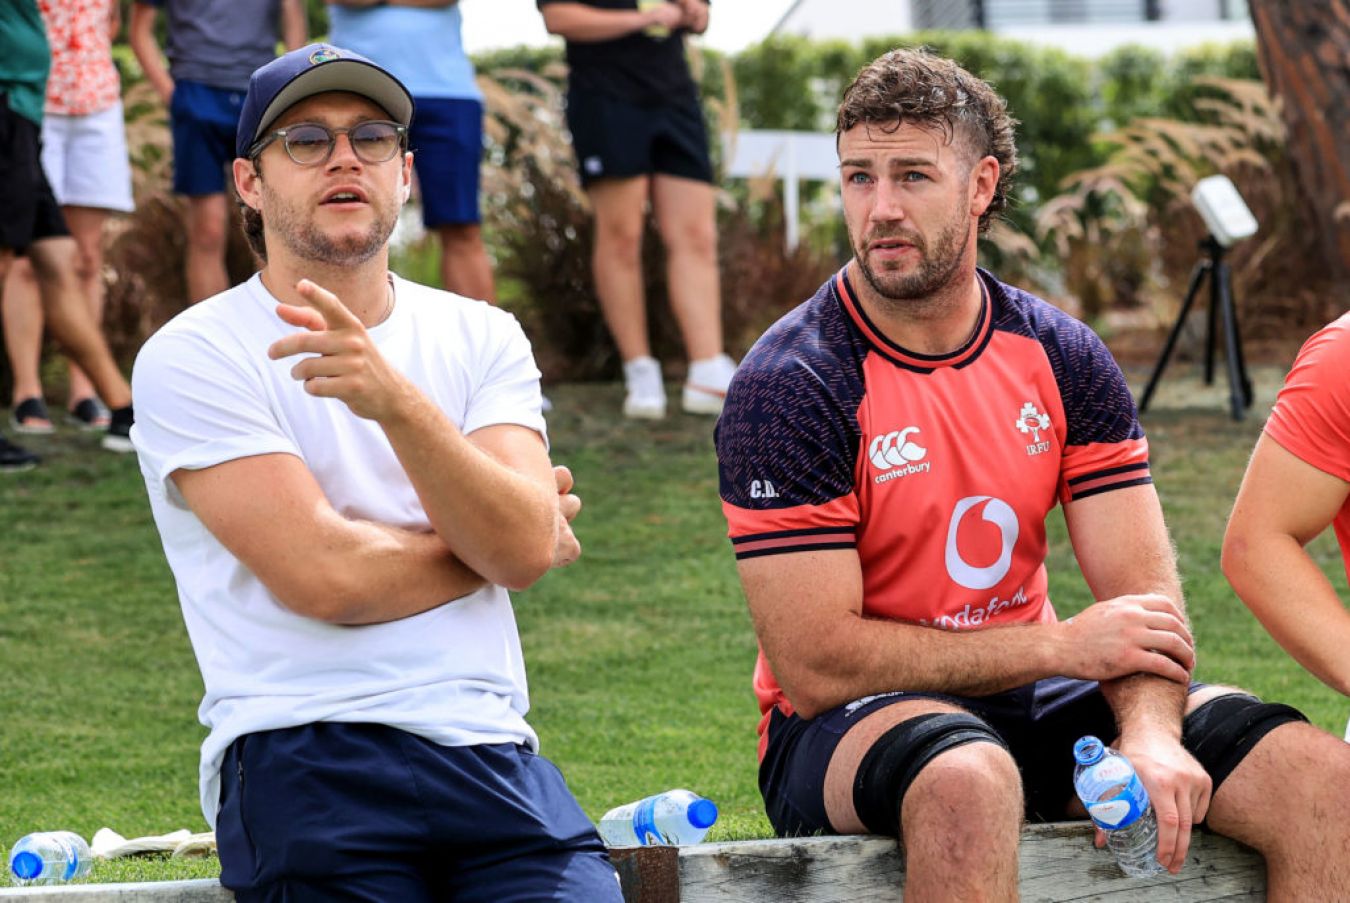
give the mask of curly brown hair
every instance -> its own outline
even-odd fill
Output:
[[[860,123],[875,124],[890,132],[907,123],[924,127],[942,128],[950,145],[959,134],[966,148],[973,153],[972,161],[992,155],[1001,169],[993,198],[979,220],[979,231],[987,231],[992,218],[1006,209],[1017,162],[1014,130],[1018,122],[1008,115],[1005,101],[992,87],[951,60],[924,49],[894,49],[864,67],[844,93],[836,122],[836,138]]]

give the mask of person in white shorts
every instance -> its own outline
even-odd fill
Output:
[[[39,3],[52,53],[42,128],[42,164],[78,249],[76,280],[96,323],[101,322],[104,299],[102,234],[109,213],[129,213],[134,207],[118,74],[112,60],[111,42],[121,25],[118,4],[112,0],[89,0],[83,3]],[[53,423],[44,399],[39,373],[44,323],[37,276],[26,257],[15,261],[4,287],[3,313],[6,348],[14,375],[12,425],[17,432],[32,434],[52,433]],[[70,422],[84,429],[106,429],[110,418],[88,377],[71,362],[67,411]]]

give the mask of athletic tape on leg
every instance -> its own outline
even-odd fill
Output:
[[[1008,749],[1002,739],[982,720],[967,713],[931,713],[912,718],[898,724],[879,737],[862,759],[855,777],[853,789],[854,806],[860,819],[870,832],[898,836],[900,806],[909,787],[922,768],[937,755],[952,748],[973,742],[989,742]]]
[[[1185,717],[1183,724],[1183,744],[1211,776],[1213,793],[1262,738],[1274,728],[1286,723],[1308,720],[1300,711],[1284,704],[1262,702],[1252,695],[1237,693],[1220,696],[1203,704]]]

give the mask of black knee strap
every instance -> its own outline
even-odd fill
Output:
[[[1217,697],[1203,704],[1185,717],[1183,724],[1183,745],[1207,771],[1212,781],[1212,792],[1216,792],[1226,778],[1269,731],[1285,723],[1308,720],[1300,711],[1284,704],[1262,702],[1252,695],[1236,693]]]
[[[856,773],[853,788],[854,805],[860,820],[873,833],[897,836],[899,832],[899,812],[905,793],[921,769],[937,755],[949,749],[972,742],[991,742],[1007,750],[1006,744],[986,723],[973,715],[962,713],[933,713],[914,717],[894,726],[879,738],[865,754]]]

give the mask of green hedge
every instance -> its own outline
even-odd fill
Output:
[[[869,39],[857,45],[836,41],[813,42],[796,36],[774,37],[735,55],[732,65],[744,127],[833,131],[837,101],[860,67],[896,46],[925,46],[952,58],[993,85],[1007,99],[1012,115],[1019,120],[1018,143],[1022,157],[1021,198],[1028,203],[1057,194],[1062,180],[1072,172],[1104,161],[1105,151],[1092,139],[1095,134],[1139,116],[1190,117],[1191,80],[1201,73],[1259,79],[1254,45],[1250,41],[1224,45],[1205,45],[1168,57],[1150,48],[1126,46],[1096,61],[978,31],[926,32]]]

